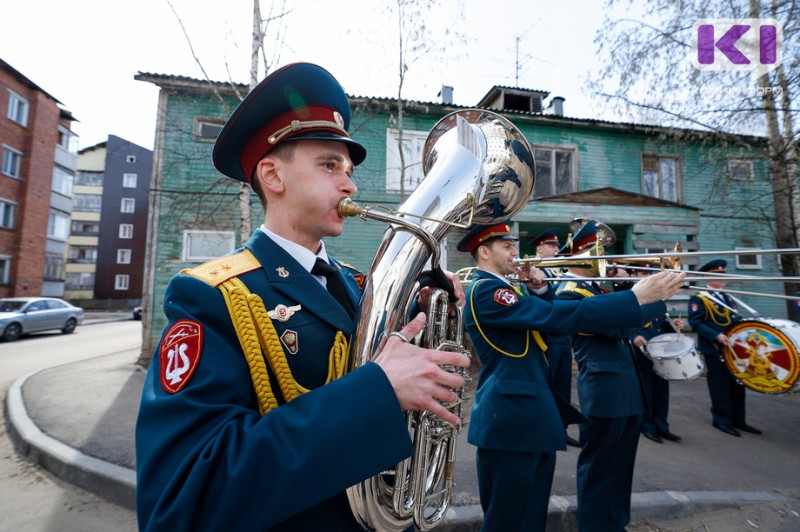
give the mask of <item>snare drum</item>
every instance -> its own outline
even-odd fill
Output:
[[[646,345],[646,354],[653,363],[653,369],[656,374],[667,380],[691,380],[701,375],[704,370],[704,363],[695,348],[694,340],[685,334],[671,333],[665,333],[652,338]]]
[[[762,393],[775,394],[791,391],[796,385],[800,374],[800,357],[797,352],[800,341],[800,324],[789,320],[760,318],[743,320],[730,327],[727,331],[729,346],[724,351],[723,359],[727,368],[737,381],[754,390]]]

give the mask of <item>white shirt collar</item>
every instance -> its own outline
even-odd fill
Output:
[[[314,265],[317,258],[321,258],[327,262],[330,263],[326,250],[324,242],[320,242],[320,250],[316,255],[306,248],[279,235],[269,230],[266,226],[262,224],[260,229],[299,263],[304,268],[310,272]]]

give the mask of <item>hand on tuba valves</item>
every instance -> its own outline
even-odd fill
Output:
[[[447,371],[441,366],[449,366],[467,368],[471,360],[462,353],[421,348],[404,342],[400,337],[390,336],[374,360],[384,371],[396,394],[402,410],[427,411],[455,426],[459,426],[461,421],[460,417],[446,408],[446,404],[455,404],[460,399],[454,390],[462,388],[464,384],[464,378],[457,373]],[[421,313],[398,332],[407,338],[413,338],[425,328],[426,317]]]

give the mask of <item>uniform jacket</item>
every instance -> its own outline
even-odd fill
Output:
[[[644,402],[640,379],[627,328],[640,327],[657,316],[666,312],[666,305],[662,302],[641,306],[643,320],[635,324],[615,324],[603,330],[593,330],[579,326],[573,338],[573,351],[578,367],[577,386],[581,412],[586,415],[600,417],[626,417],[644,412]],[[558,299],[573,301],[591,301],[604,292],[591,283],[576,279],[564,281],[559,290]],[[612,315],[616,312],[610,307],[601,307],[599,312]],[[629,289],[616,294],[629,294],[635,298],[634,294]]]
[[[476,270],[473,281],[467,290],[463,321],[482,364],[468,431],[468,441],[479,448],[527,452],[547,452],[566,448],[563,425],[548,382],[547,362],[532,332],[537,331],[566,334],[578,330],[602,331],[610,327],[640,325],[643,321],[642,311],[633,293],[627,292],[581,301],[545,301],[538,297],[518,293],[507,283],[488,272]]]
[[[274,310],[281,304],[295,310],[286,320],[272,319],[295,380],[311,391],[260,416],[249,370],[221,293],[214,285],[182,272],[171,280],[164,296],[164,310],[169,322],[163,338],[180,330],[178,322],[201,330],[201,337],[186,341],[199,350],[199,359],[179,391],[170,394],[164,387],[168,364],[158,348],[146,376],[136,431],[137,469],[137,510],[141,530],[330,530],[357,529],[343,490],[411,455],[412,448],[404,417],[388,379],[378,366],[371,362],[322,387],[328,372],[328,355],[337,330],[349,336],[355,325],[346,312],[314,278],[260,229],[246,244],[261,266],[238,276],[252,293],[261,297],[267,310]],[[360,292],[353,274],[331,259],[332,265],[340,270],[354,303]],[[224,275],[225,257],[219,269]]]
[[[674,332],[674,329],[666,317],[666,315],[658,315],[641,327],[637,328],[633,328],[628,331],[631,341],[638,336],[642,336],[646,340],[650,340],[656,336],[667,333]]]
[[[740,321],[741,317],[738,313],[736,304],[730,297],[723,293],[717,292],[712,292],[712,299],[704,292],[692,295],[689,301],[689,307],[688,320],[691,327],[698,335],[698,350],[703,353],[711,355],[718,355],[720,344],[715,340],[719,333],[725,333],[730,326]],[[720,302],[730,307],[723,306]]]

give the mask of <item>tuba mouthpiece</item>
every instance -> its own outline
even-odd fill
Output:
[[[358,204],[349,198],[343,198],[339,203],[337,209],[340,217],[343,218],[349,217],[358,216],[362,214],[363,210]]]

